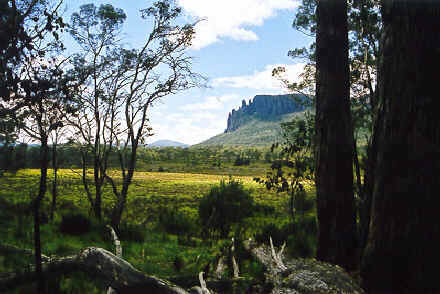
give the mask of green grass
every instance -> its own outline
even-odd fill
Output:
[[[145,237],[144,242],[122,241],[123,257],[134,266],[145,273],[168,279],[174,279],[184,276],[190,276],[197,280],[197,274],[220,252],[220,248],[228,241],[216,241],[202,240],[197,232],[185,238],[163,232],[157,227],[158,214],[162,208],[174,208],[196,220],[198,216],[198,200],[222,179],[228,179],[226,175],[186,173],[146,172],[136,172],[129,191],[127,207],[122,222],[127,226],[136,228]],[[93,220],[90,207],[81,181],[79,170],[59,170],[59,194],[54,222],[41,225],[42,252],[47,255],[63,256],[77,253],[80,249],[91,246],[101,247],[111,251],[114,250],[110,235],[103,225]],[[33,219],[29,206],[38,188],[39,170],[20,170],[14,175],[8,174],[0,178],[0,239],[2,243],[13,244],[22,248],[33,248]],[[244,237],[250,237],[257,233],[259,229],[271,222],[280,224],[288,221],[288,215],[286,211],[288,196],[270,191],[253,181],[251,176],[236,176],[251,193],[257,204],[264,207],[273,207],[271,215],[260,213],[246,220],[243,225],[246,229]],[[74,212],[80,212],[92,219],[91,232],[80,236],[72,236],[61,233],[59,229],[62,215]],[[74,278],[63,279],[61,287],[70,293],[98,293],[103,290],[79,274]],[[18,259],[0,259],[0,272],[13,270],[33,262],[29,258],[25,259],[18,257]],[[109,185],[104,187],[103,200],[104,222],[108,220],[108,214],[115,200]],[[262,271],[258,266],[248,261],[244,266],[244,276],[252,276]],[[52,194],[48,191],[42,203],[42,212],[48,213]],[[175,260],[180,259],[183,265],[182,269],[176,269]],[[307,183],[307,188],[311,196],[315,193],[311,184]],[[118,170],[112,171],[119,185]],[[92,171],[88,171],[88,177],[92,178]],[[48,183],[53,176],[50,170]],[[76,282],[79,278],[83,284]]]

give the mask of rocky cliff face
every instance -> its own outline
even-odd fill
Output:
[[[229,114],[225,133],[232,132],[236,130],[247,122],[252,117],[258,117],[259,119],[266,120],[271,119],[284,114],[296,112],[304,110],[304,108],[301,104],[297,103],[296,99],[303,99],[303,95],[293,94],[288,94],[284,95],[256,95],[251,101],[250,99],[248,105],[244,99],[242,102],[242,106],[237,110],[233,110]]]

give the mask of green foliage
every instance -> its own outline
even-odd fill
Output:
[[[72,235],[82,235],[87,233],[90,231],[91,223],[89,219],[87,217],[80,213],[70,213],[72,214],[67,214],[62,216],[62,221],[61,221],[59,229],[61,233]]]
[[[86,50],[95,50],[100,44],[107,46],[113,44],[116,38],[118,32],[126,18],[125,13],[120,9],[115,8],[109,4],[102,4],[99,8],[92,4],[85,4],[80,7],[80,11],[73,13],[71,19],[70,32],[73,38]]]
[[[183,268],[185,264],[184,258],[182,256],[178,255],[174,258],[173,263],[173,265],[175,269],[176,272],[181,272],[181,271]]]
[[[270,224],[265,225],[257,235],[256,233],[255,240],[258,242],[264,244],[269,244],[269,239],[271,236],[274,246],[281,246],[292,232],[292,225],[290,224],[284,225],[283,227],[279,227],[279,226],[273,223],[268,223]]]
[[[292,235],[288,237],[287,242],[287,251],[290,255],[294,257],[309,258],[314,256],[316,251],[316,244],[312,242],[315,241],[303,232],[300,232],[296,235]]]
[[[249,165],[250,163],[250,159],[241,154],[237,156],[234,162],[235,167],[236,166]]]
[[[260,243],[269,244],[269,238],[271,237],[274,245],[279,247],[284,243],[286,243],[287,252],[294,257],[312,257],[315,255],[317,243],[317,229],[318,229],[316,217],[313,215],[302,218],[296,218],[294,222],[285,223],[285,224],[281,226],[274,223],[270,223],[264,226],[255,236],[255,240]]]
[[[172,208],[168,207],[163,207],[159,212],[159,217],[158,224],[160,228],[170,234],[182,235],[186,235],[188,236],[197,232],[196,223],[191,217],[180,211],[176,207]]]
[[[216,235],[222,238],[227,238],[233,224],[238,224],[245,218],[251,216],[254,204],[253,198],[250,196],[250,192],[246,190],[241,182],[234,180],[231,177],[227,183],[223,179],[219,185],[214,186],[200,201],[199,208],[199,217],[205,234]]]
[[[122,223],[119,228],[119,238],[122,240],[126,241],[143,242],[145,239],[145,227],[141,225]]]
[[[5,172],[10,172],[14,173],[21,169],[25,168],[26,164],[27,148],[27,144],[11,145],[6,143],[0,146],[0,176]]]
[[[314,162],[311,150],[313,142],[312,138],[314,130],[313,125],[313,120],[301,119],[296,118],[291,121],[281,125],[283,131],[282,135],[281,152],[280,154],[282,159],[272,161],[271,170],[267,172],[265,180],[255,176],[254,180],[259,183],[264,184],[268,190],[274,189],[278,192],[287,192],[290,196],[290,213],[293,220],[297,211],[303,215],[308,210],[314,207],[306,201],[306,191],[304,185],[304,181],[313,181],[314,171]],[[279,147],[278,142],[272,146],[272,151]]]

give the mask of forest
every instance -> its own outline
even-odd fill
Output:
[[[0,293],[373,293],[440,293],[437,271],[440,254],[440,224],[434,200],[440,187],[440,121],[436,113],[440,106],[436,85],[440,60],[440,2],[427,0],[300,0],[293,16],[292,28],[314,39],[308,47],[293,48],[287,53],[292,59],[306,61],[298,80],[290,80],[283,65],[272,69],[272,74],[290,93],[301,114],[281,124],[280,139],[269,146],[205,146],[148,148],[147,140],[155,134],[149,120],[158,102],[189,89],[207,87],[207,77],[195,71],[191,48],[199,21],[187,22],[179,1],[158,0],[140,11],[150,31],[135,48],[127,49],[121,40],[122,28],[128,17],[123,10],[110,4],[84,4],[69,18],[62,14],[63,0],[0,0]],[[75,43],[75,53],[66,49],[64,35],[69,35]],[[24,137],[34,144],[22,143]]]

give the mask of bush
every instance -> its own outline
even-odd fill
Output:
[[[273,223],[265,225],[260,233],[255,236],[255,240],[259,243],[267,245],[269,244],[269,237],[271,237],[275,246],[280,246],[286,241],[287,251],[291,256],[298,257],[314,257],[316,250],[318,226],[315,216],[307,216],[305,217],[296,219],[295,223],[286,223],[284,226],[280,227]]]
[[[259,213],[261,213],[266,216],[271,215],[275,213],[275,208],[272,206],[264,204],[255,204],[254,208],[254,212]]]
[[[144,226],[140,225],[129,224],[123,223],[119,228],[119,232],[118,236],[120,240],[129,241],[140,242],[144,242],[145,238],[145,230]]]
[[[289,236],[287,242],[287,249],[289,254],[294,257],[299,257],[306,258],[315,256],[316,246],[316,237],[308,234],[303,231],[299,231],[294,235]]]
[[[294,198],[294,203],[297,214],[303,214],[310,211],[315,207],[316,203],[316,199],[307,195],[308,194],[304,191],[299,191],[301,192],[297,192]]]
[[[82,214],[76,213],[71,214],[63,215],[62,218],[59,229],[62,233],[66,234],[75,235],[80,235],[88,233],[90,231],[91,223],[89,219],[85,216]]]
[[[234,162],[234,166],[239,166],[248,165],[250,164],[250,160],[249,158],[245,158],[245,157],[240,155],[238,156],[237,156]]]
[[[298,227],[307,234],[312,236],[316,236],[318,232],[318,227],[317,220],[314,214],[309,216],[305,216],[298,224]]]
[[[269,244],[269,237],[271,237],[273,242],[274,246],[281,246],[283,243],[287,241],[288,236],[293,233],[294,229],[294,224],[290,223],[288,223],[282,227],[277,226],[276,224],[271,223],[266,225],[262,228],[262,229],[260,233],[259,233],[255,236],[255,240],[259,243],[261,243],[267,245]]]
[[[203,196],[199,205],[199,217],[205,234],[211,235],[216,235],[222,238],[227,238],[233,224],[239,224],[243,219],[252,215],[254,203],[249,191],[245,189],[241,183],[230,178],[228,182],[222,180],[219,185],[212,187],[209,193]]]
[[[183,257],[178,255],[178,256],[175,257],[173,261],[173,265],[176,272],[181,272],[181,271],[185,265],[185,261],[184,261]]]
[[[161,209],[159,213],[159,217],[158,224],[159,228],[165,231],[170,234],[177,234],[190,235],[196,231],[196,226],[195,221],[185,214],[175,208],[170,208],[166,207]]]

